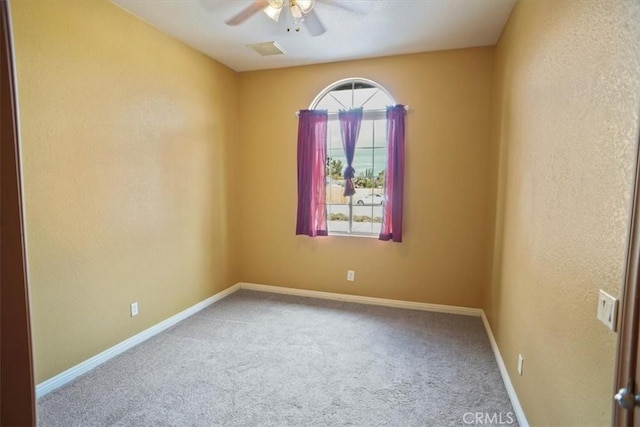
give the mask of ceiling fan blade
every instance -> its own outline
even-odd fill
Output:
[[[255,0],[252,4],[244,9],[236,15],[224,22],[228,25],[233,26],[239,25],[255,14],[259,12],[268,6],[267,0]]]
[[[326,32],[326,29],[320,20],[315,12],[315,10],[311,10],[308,14],[306,14],[303,22],[309,31],[314,37],[322,34]]]
[[[350,11],[355,13],[362,14],[368,14],[373,8],[375,6],[374,1],[366,0],[316,0],[316,1],[329,5]]]

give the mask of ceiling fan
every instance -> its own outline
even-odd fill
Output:
[[[268,17],[277,22],[284,10],[293,23],[293,28],[296,32],[300,32],[300,25],[302,22],[313,36],[318,36],[326,32],[326,29],[318,17],[314,8],[317,3],[324,3],[359,13],[366,13],[362,8],[362,4],[356,6],[356,3],[368,3],[366,2],[361,2],[330,0],[254,0],[253,3],[225,22],[227,25],[234,26],[239,25],[258,12],[263,11]],[[287,27],[287,31],[291,31],[292,27]]]

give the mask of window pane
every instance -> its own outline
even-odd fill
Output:
[[[358,145],[355,152],[353,165],[356,170],[356,175],[357,181],[355,185],[364,188],[369,188],[382,187],[382,178],[379,176],[386,167],[386,161],[387,149],[383,147],[376,148],[372,147],[361,147]]]
[[[327,183],[328,187],[326,193],[327,203],[345,203],[345,199],[341,196],[344,190],[344,181],[343,174],[347,163],[342,146],[341,138],[339,134],[336,136],[335,134],[339,127],[336,122],[329,122],[329,136],[327,144]]]
[[[337,232],[348,233],[349,221],[349,205],[327,205],[328,224],[328,228],[330,232]]]
[[[374,193],[369,193],[366,204],[354,204],[353,209],[353,227],[352,231],[358,233],[372,233],[379,234],[381,228],[382,204],[370,205],[367,203],[379,203],[382,196]]]
[[[387,134],[386,136],[387,129],[386,124],[386,120],[374,120],[374,143],[376,147],[387,147]]]
[[[380,90],[375,94],[373,96],[370,100],[367,101],[365,108],[368,109],[384,109],[389,105],[393,104],[393,100],[388,97],[384,92]]]
[[[387,149],[385,148],[373,148],[374,155],[373,170],[373,176],[378,177],[381,173],[385,171],[386,167],[386,163]],[[376,183],[380,186],[380,181]]]
[[[331,91],[325,98],[333,98],[337,105],[341,106],[337,109],[348,109],[353,108],[353,101],[352,99],[353,95],[353,91],[349,90],[342,91]]]
[[[355,99],[354,103],[357,108],[362,106],[366,109],[376,109],[376,105],[370,102],[376,97],[375,95],[381,91],[377,88],[368,88],[366,89],[359,89],[355,90],[354,95],[354,99]]]
[[[359,148],[366,148],[374,146],[374,136],[373,132],[374,126],[374,122],[370,120],[362,120],[360,127],[360,130],[356,147]]]
[[[334,99],[330,96],[324,96],[318,103],[314,108],[314,109],[321,110],[336,111],[345,107],[343,107]]]
[[[373,215],[372,232],[376,234],[380,234],[382,225],[382,220],[383,206],[381,205],[374,205],[372,211],[373,209]]]
[[[343,146],[341,136],[340,125],[338,121],[329,121],[328,124],[327,147],[329,151],[334,149],[343,151]]]

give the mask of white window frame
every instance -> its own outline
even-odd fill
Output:
[[[331,92],[338,87],[348,84],[354,85],[359,83],[367,85],[375,88],[382,92],[390,100],[388,105],[395,105],[396,101],[389,91],[377,82],[369,79],[358,77],[352,77],[339,80],[325,87],[314,99],[310,105],[309,109],[316,109],[318,104]],[[350,196],[348,204],[349,211],[348,232],[340,231],[333,231],[329,230],[329,235],[340,236],[365,237],[370,237],[377,238],[379,234],[371,232],[361,232],[353,231],[353,207],[354,203],[353,196]],[[386,119],[386,109],[378,109],[366,110],[366,103],[370,98],[364,102],[362,122]],[[339,115],[338,111],[328,111],[328,122],[339,122]],[[352,104],[350,108],[358,108],[354,105],[354,97],[352,94]],[[325,208],[331,204],[325,202]],[[328,226],[330,221],[327,217]]]

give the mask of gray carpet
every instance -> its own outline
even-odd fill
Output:
[[[39,426],[342,426],[453,426],[475,424],[477,412],[486,425],[516,421],[489,342],[480,318],[295,297],[242,290],[231,295],[166,331],[133,348],[38,401],[37,412]]]

